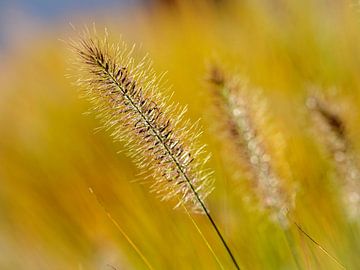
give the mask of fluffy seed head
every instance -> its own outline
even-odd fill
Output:
[[[147,57],[138,62],[132,57],[134,48],[128,49],[125,43],[117,44],[110,44],[107,33],[103,39],[98,38],[95,34],[85,31],[79,39],[70,43],[72,50],[76,53],[79,76],[77,83],[83,89],[85,97],[91,102],[93,111],[101,120],[105,129],[111,130],[111,134],[115,141],[123,141],[130,155],[142,171],[148,173],[151,191],[156,193],[164,200],[176,199],[177,205],[186,204],[196,211],[202,209],[201,203],[212,190],[212,180],[208,171],[202,168],[208,159],[203,147],[196,142],[200,132],[197,124],[191,125],[189,121],[184,121],[185,109],[176,104],[170,104],[169,98],[164,98],[160,89],[160,80],[155,74]]]
[[[334,106],[331,102],[327,102],[325,98],[318,93],[320,92],[315,92],[307,99],[307,106],[311,114],[315,129],[316,136],[325,147],[335,165],[339,175],[342,180],[341,184],[342,188],[341,192],[346,211],[350,219],[353,220],[358,221],[360,217],[360,169],[358,160],[352,149],[350,141],[348,137],[345,124],[339,114],[339,106]]]
[[[271,158],[264,144],[264,138],[258,128],[260,121],[266,121],[266,104],[262,98],[252,93],[250,93],[245,82],[236,78],[230,79],[225,77],[224,73],[219,68],[215,67],[210,71],[210,80],[222,115],[226,121],[228,137],[236,156],[241,156],[243,161],[245,161],[257,195],[262,207],[270,210],[272,219],[283,227],[287,227],[289,223],[287,215],[292,205],[289,198],[283,188],[280,178],[274,170]]]

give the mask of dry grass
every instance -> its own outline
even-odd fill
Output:
[[[291,217],[319,243],[349,269],[357,269],[359,262],[360,241],[359,224],[349,219],[341,197],[342,177],[332,158],[312,131],[314,127],[310,112],[306,106],[309,84],[320,85],[324,96],[331,96],[331,89],[335,86],[338,92],[332,103],[345,104],[341,119],[346,126],[347,137],[351,144],[351,155],[357,156],[360,150],[359,139],[359,88],[360,52],[359,11],[347,1],[250,1],[232,2],[215,8],[211,5],[195,6],[183,3],[179,8],[168,10],[159,8],[150,12],[135,10],[119,23],[118,12],[106,18],[106,23],[112,33],[121,33],[128,43],[141,43],[154,61],[155,72],[167,70],[167,84],[173,85],[173,100],[189,106],[187,117],[193,122],[201,116],[204,133],[199,144],[207,144],[212,157],[207,166],[215,171],[215,190],[206,198],[207,204],[243,269],[297,269],[282,228],[268,219],[268,213],[260,211],[246,171],[232,166],[213,122],[223,121],[212,111],[213,102],[208,89],[206,63],[215,59],[234,74],[243,74],[252,85],[263,89],[263,96],[275,122],[269,126],[265,123],[267,150],[276,164],[276,173],[287,187],[297,187],[297,196]],[[146,258],[154,269],[218,269],[219,265],[190,218],[180,210],[173,210],[173,204],[159,201],[148,190],[148,186],[135,184],[133,180],[144,179],[125,153],[115,153],[124,148],[123,143],[114,144],[106,132],[91,132],[102,123],[82,113],[88,109],[88,103],[78,99],[78,92],[64,76],[71,54],[57,38],[65,39],[69,34],[49,29],[53,32],[42,39],[28,44],[26,48],[9,50],[1,63],[0,134],[0,269],[107,269],[109,264],[118,269],[146,269],[146,264],[106,214],[105,209]],[[339,265],[331,259],[295,227],[290,227],[293,242],[303,269],[340,269]],[[232,269],[231,260],[204,215],[193,215],[194,220],[225,269]],[[103,208],[88,190],[89,185],[93,188]],[[102,30],[102,17],[88,22],[97,21],[97,28]],[[278,132],[283,139],[278,142]]]

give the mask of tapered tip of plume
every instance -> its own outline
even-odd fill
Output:
[[[216,65],[213,64],[208,67],[208,74],[207,79],[211,84],[218,85],[223,85],[225,82],[225,76],[223,71]]]
[[[124,142],[128,153],[133,159],[141,170],[150,176],[147,180],[150,184],[150,189],[164,200],[176,200],[176,206],[187,205],[196,211],[205,209],[202,203],[205,198],[212,190],[212,178],[204,166],[208,158],[203,146],[198,143],[198,138],[201,132],[197,124],[192,124],[184,118],[187,110],[177,104],[171,103],[168,97],[164,95],[159,77],[155,73],[147,56],[139,60],[134,58],[134,47],[128,48],[124,42],[116,43],[110,43],[108,33],[103,38],[99,38],[95,32],[85,30],[76,41],[70,41],[70,46],[76,54],[77,78],[76,82],[92,105],[92,110],[101,120],[104,128],[110,131],[114,140]]]

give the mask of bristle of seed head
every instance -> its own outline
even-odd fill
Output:
[[[326,101],[326,98],[317,91],[312,93],[312,94],[307,100],[307,105],[314,123],[314,129],[319,142],[324,145],[334,163],[342,181],[342,188],[341,192],[346,211],[350,220],[358,221],[360,216],[360,171],[359,162],[351,146],[351,143],[347,135],[346,126],[339,113],[340,107],[333,104],[333,103]]]
[[[227,78],[222,70],[217,67],[212,67],[210,71],[208,79],[212,85],[213,92],[216,97],[221,116],[226,118],[226,131],[229,138],[229,142],[233,145],[232,149],[238,153],[234,155],[242,157],[241,161],[245,162],[258,198],[261,207],[270,210],[271,215],[271,219],[285,228],[289,225],[288,214],[292,207],[294,196],[288,196],[284,189],[280,178],[273,168],[272,160],[264,144],[264,139],[258,127],[259,121],[265,121],[267,108],[265,102],[260,96],[256,96],[253,91],[251,95],[246,82],[236,78]]]
[[[199,145],[197,139],[200,133],[198,125],[184,120],[186,109],[176,104],[170,104],[169,99],[164,97],[160,87],[160,79],[155,74],[151,64],[147,57],[137,62],[133,56],[133,47],[129,49],[125,43],[117,44],[111,44],[107,35],[102,39],[95,36],[88,30],[80,35],[78,40],[70,42],[70,46],[77,56],[76,65],[79,69],[77,83],[83,90],[84,96],[92,103],[92,110],[101,120],[105,129],[111,130],[111,134],[115,141],[124,141],[129,154],[134,159],[139,168],[152,176],[150,189],[164,200],[177,200],[176,207],[180,205],[187,205],[195,211],[203,212],[203,208],[200,203],[212,190],[212,179],[208,171],[204,169],[204,164],[208,158],[203,146]]]

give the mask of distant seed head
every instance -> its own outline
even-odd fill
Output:
[[[183,204],[189,205],[195,211],[202,210],[199,200],[203,200],[212,191],[212,182],[209,172],[202,168],[208,159],[203,147],[196,142],[200,133],[197,124],[193,125],[183,119],[186,109],[176,104],[170,104],[169,99],[164,97],[160,89],[160,80],[155,74],[147,57],[140,61],[136,61],[132,56],[134,48],[128,49],[125,43],[117,44],[110,44],[107,34],[103,40],[87,31],[77,40],[71,42],[71,47],[78,57],[76,62],[80,75],[76,83],[83,89],[85,97],[91,102],[93,111],[101,120],[105,129],[111,130],[111,134],[115,141],[124,141],[130,155],[139,167],[151,177],[150,189],[164,200],[174,199],[178,202],[176,206]]]
[[[214,67],[210,72],[209,79],[213,86],[215,95],[216,95],[220,109],[220,115],[227,119],[227,129],[230,136],[229,143],[233,144],[234,154],[240,156],[248,163],[248,167],[251,175],[253,185],[262,207],[270,209],[272,219],[279,223],[282,227],[287,227],[289,223],[287,215],[292,206],[290,199],[284,190],[280,179],[273,167],[271,158],[266,149],[264,143],[264,139],[257,127],[258,122],[256,120],[264,121],[265,120],[254,116],[258,113],[263,114],[266,110],[266,104],[257,96],[249,94],[246,83],[236,78],[230,79],[226,77],[220,69]],[[253,111],[256,106],[257,112]]]
[[[339,115],[335,107],[335,105],[328,102],[317,91],[307,99],[307,106],[311,114],[312,119],[314,123],[315,130],[317,137],[322,144],[326,147],[326,149],[334,163],[341,179],[342,191],[341,191],[344,204],[346,208],[348,216],[352,220],[358,221],[360,216],[360,171],[359,162],[352,149],[350,141],[347,134],[345,124]]]

